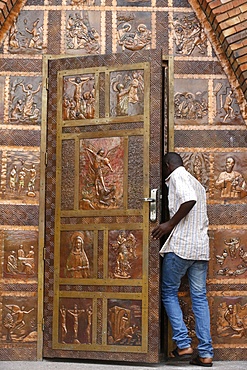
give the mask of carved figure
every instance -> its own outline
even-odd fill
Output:
[[[90,307],[92,306],[88,307],[86,311],[87,315],[87,329],[86,327],[87,341],[89,343],[91,343],[91,332],[92,320],[93,310],[92,312],[92,307]]]
[[[78,344],[81,342],[78,339],[78,332],[79,320],[79,316],[85,311],[84,309],[80,310],[78,310],[78,308],[76,304],[74,306],[74,310],[68,310],[68,313],[73,316],[74,320],[73,328],[74,334],[74,339],[73,343]]]
[[[232,105],[233,101],[232,95],[233,93],[231,89],[225,99],[225,101],[223,107],[226,113],[223,120],[224,123],[227,119],[228,118],[232,119],[234,115],[234,111],[231,105]]]
[[[13,192],[16,190],[17,176],[17,168],[18,167],[14,166],[11,171],[10,174],[10,178],[9,183],[10,191]]]
[[[238,172],[234,170],[235,163],[235,159],[232,157],[227,157],[226,160],[225,171],[221,172],[215,183],[215,185],[216,189],[220,189],[221,191],[221,197],[224,198],[241,198],[245,196],[246,196],[247,186],[244,178],[241,173]]]
[[[19,41],[17,37],[18,30],[17,29],[16,22],[16,18],[13,22],[11,28],[10,26],[9,37],[9,47],[15,49],[20,47]]]
[[[62,334],[61,333],[62,337],[62,343],[65,343],[65,338],[67,334],[66,317],[66,309],[63,304],[63,306],[60,309],[61,316],[61,320]]]
[[[23,260],[24,270],[25,273],[29,275],[34,274],[34,266],[35,268],[34,261],[34,246],[30,246],[30,249],[26,256]]]
[[[33,111],[34,95],[40,91],[41,85],[41,81],[39,84],[38,88],[35,90],[33,90],[33,85],[29,83],[26,87],[24,85],[21,81],[19,84],[22,88],[23,91],[26,95],[24,103],[23,112],[22,110],[23,116],[24,120],[25,119],[33,115]]]
[[[17,305],[6,305],[6,309],[7,307],[11,312],[12,317],[16,316],[12,330],[17,329],[19,329],[25,326],[24,315],[27,314],[28,314],[34,310],[34,308],[30,309],[29,311],[25,311],[25,307],[23,305],[21,308]]]
[[[122,232],[118,235],[117,242],[112,244],[112,246],[117,253],[115,270],[113,275],[117,278],[130,278],[131,261],[135,258],[137,258],[136,253],[136,246],[137,244],[135,236],[131,233],[130,232],[127,236],[125,232]]]
[[[15,251],[11,251],[8,257],[7,262],[7,267],[6,265],[7,272],[11,273],[12,274],[16,274],[17,272],[17,262],[16,255]]]
[[[30,178],[28,184],[28,188],[27,195],[31,197],[35,196],[35,188],[36,176],[37,172],[35,166],[35,164],[33,164],[31,169],[24,168],[26,169],[24,170],[30,173]]]
[[[37,18],[36,21],[33,22],[33,27],[30,31],[26,26],[25,28],[28,33],[32,35],[28,45],[28,48],[35,49],[42,49],[42,42],[40,39],[42,32],[43,28],[41,25],[38,29],[39,18]]]
[[[240,245],[240,241],[239,238],[230,238],[230,240],[229,241],[225,240],[224,243],[224,244],[228,246],[230,257],[233,258],[231,259],[236,258],[236,254],[237,250],[238,249]]]
[[[22,167],[18,174],[18,190],[19,194],[21,193],[24,188],[25,184],[25,177],[26,175],[24,167]]]
[[[11,115],[11,120],[17,120],[22,117],[23,113],[22,99],[18,99],[15,104],[12,110]]]
[[[106,188],[103,173],[103,168],[106,166],[113,172],[109,159],[105,156],[105,150],[101,148],[96,152],[95,152],[89,148],[85,149],[92,154],[94,158],[92,162],[92,166],[94,173],[94,183],[96,194],[96,195],[100,196],[100,187],[101,185],[103,189],[106,194],[110,191]]]
[[[84,249],[84,245],[83,236],[81,233],[74,233],[71,238],[72,244],[72,248],[67,260],[66,267],[66,271],[67,277],[78,278],[85,278],[89,277],[90,273],[89,268],[89,263],[88,258]]]

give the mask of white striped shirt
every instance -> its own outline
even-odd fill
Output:
[[[176,212],[177,212],[181,204],[193,200],[197,201],[191,210],[174,228],[160,251],[160,255],[164,256],[164,253],[173,252],[181,258],[191,260],[209,260],[209,250],[208,223],[206,196],[206,192],[204,188],[197,179],[190,174],[183,166],[180,166],[171,173],[166,180],[166,183],[168,187],[168,205],[171,219]]]

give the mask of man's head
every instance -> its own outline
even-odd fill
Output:
[[[168,152],[168,153],[164,155],[163,162],[163,172],[166,179],[177,167],[183,166],[183,161],[181,157],[178,153],[172,152]]]
[[[229,157],[227,158],[226,159],[226,172],[230,173],[230,171],[231,173],[235,164],[235,162],[234,158],[230,157]]]

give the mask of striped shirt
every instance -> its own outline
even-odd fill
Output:
[[[191,210],[174,228],[160,251],[160,255],[164,256],[164,253],[173,252],[181,258],[191,260],[209,260],[209,250],[208,223],[206,196],[206,192],[204,188],[197,179],[192,176],[183,166],[180,166],[171,173],[166,180],[166,183],[168,187],[168,205],[171,219],[183,203],[193,200],[197,201]]]

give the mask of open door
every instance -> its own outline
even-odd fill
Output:
[[[151,50],[127,54],[62,58],[46,56],[47,87],[47,120],[43,127],[43,138],[46,142],[47,161],[46,166],[44,240],[45,253],[44,286],[44,326],[43,357],[111,360],[154,363],[161,359],[160,339],[159,242],[150,240],[150,231],[159,219],[159,209],[162,138],[161,122],[162,116],[162,59],[160,51]]]

